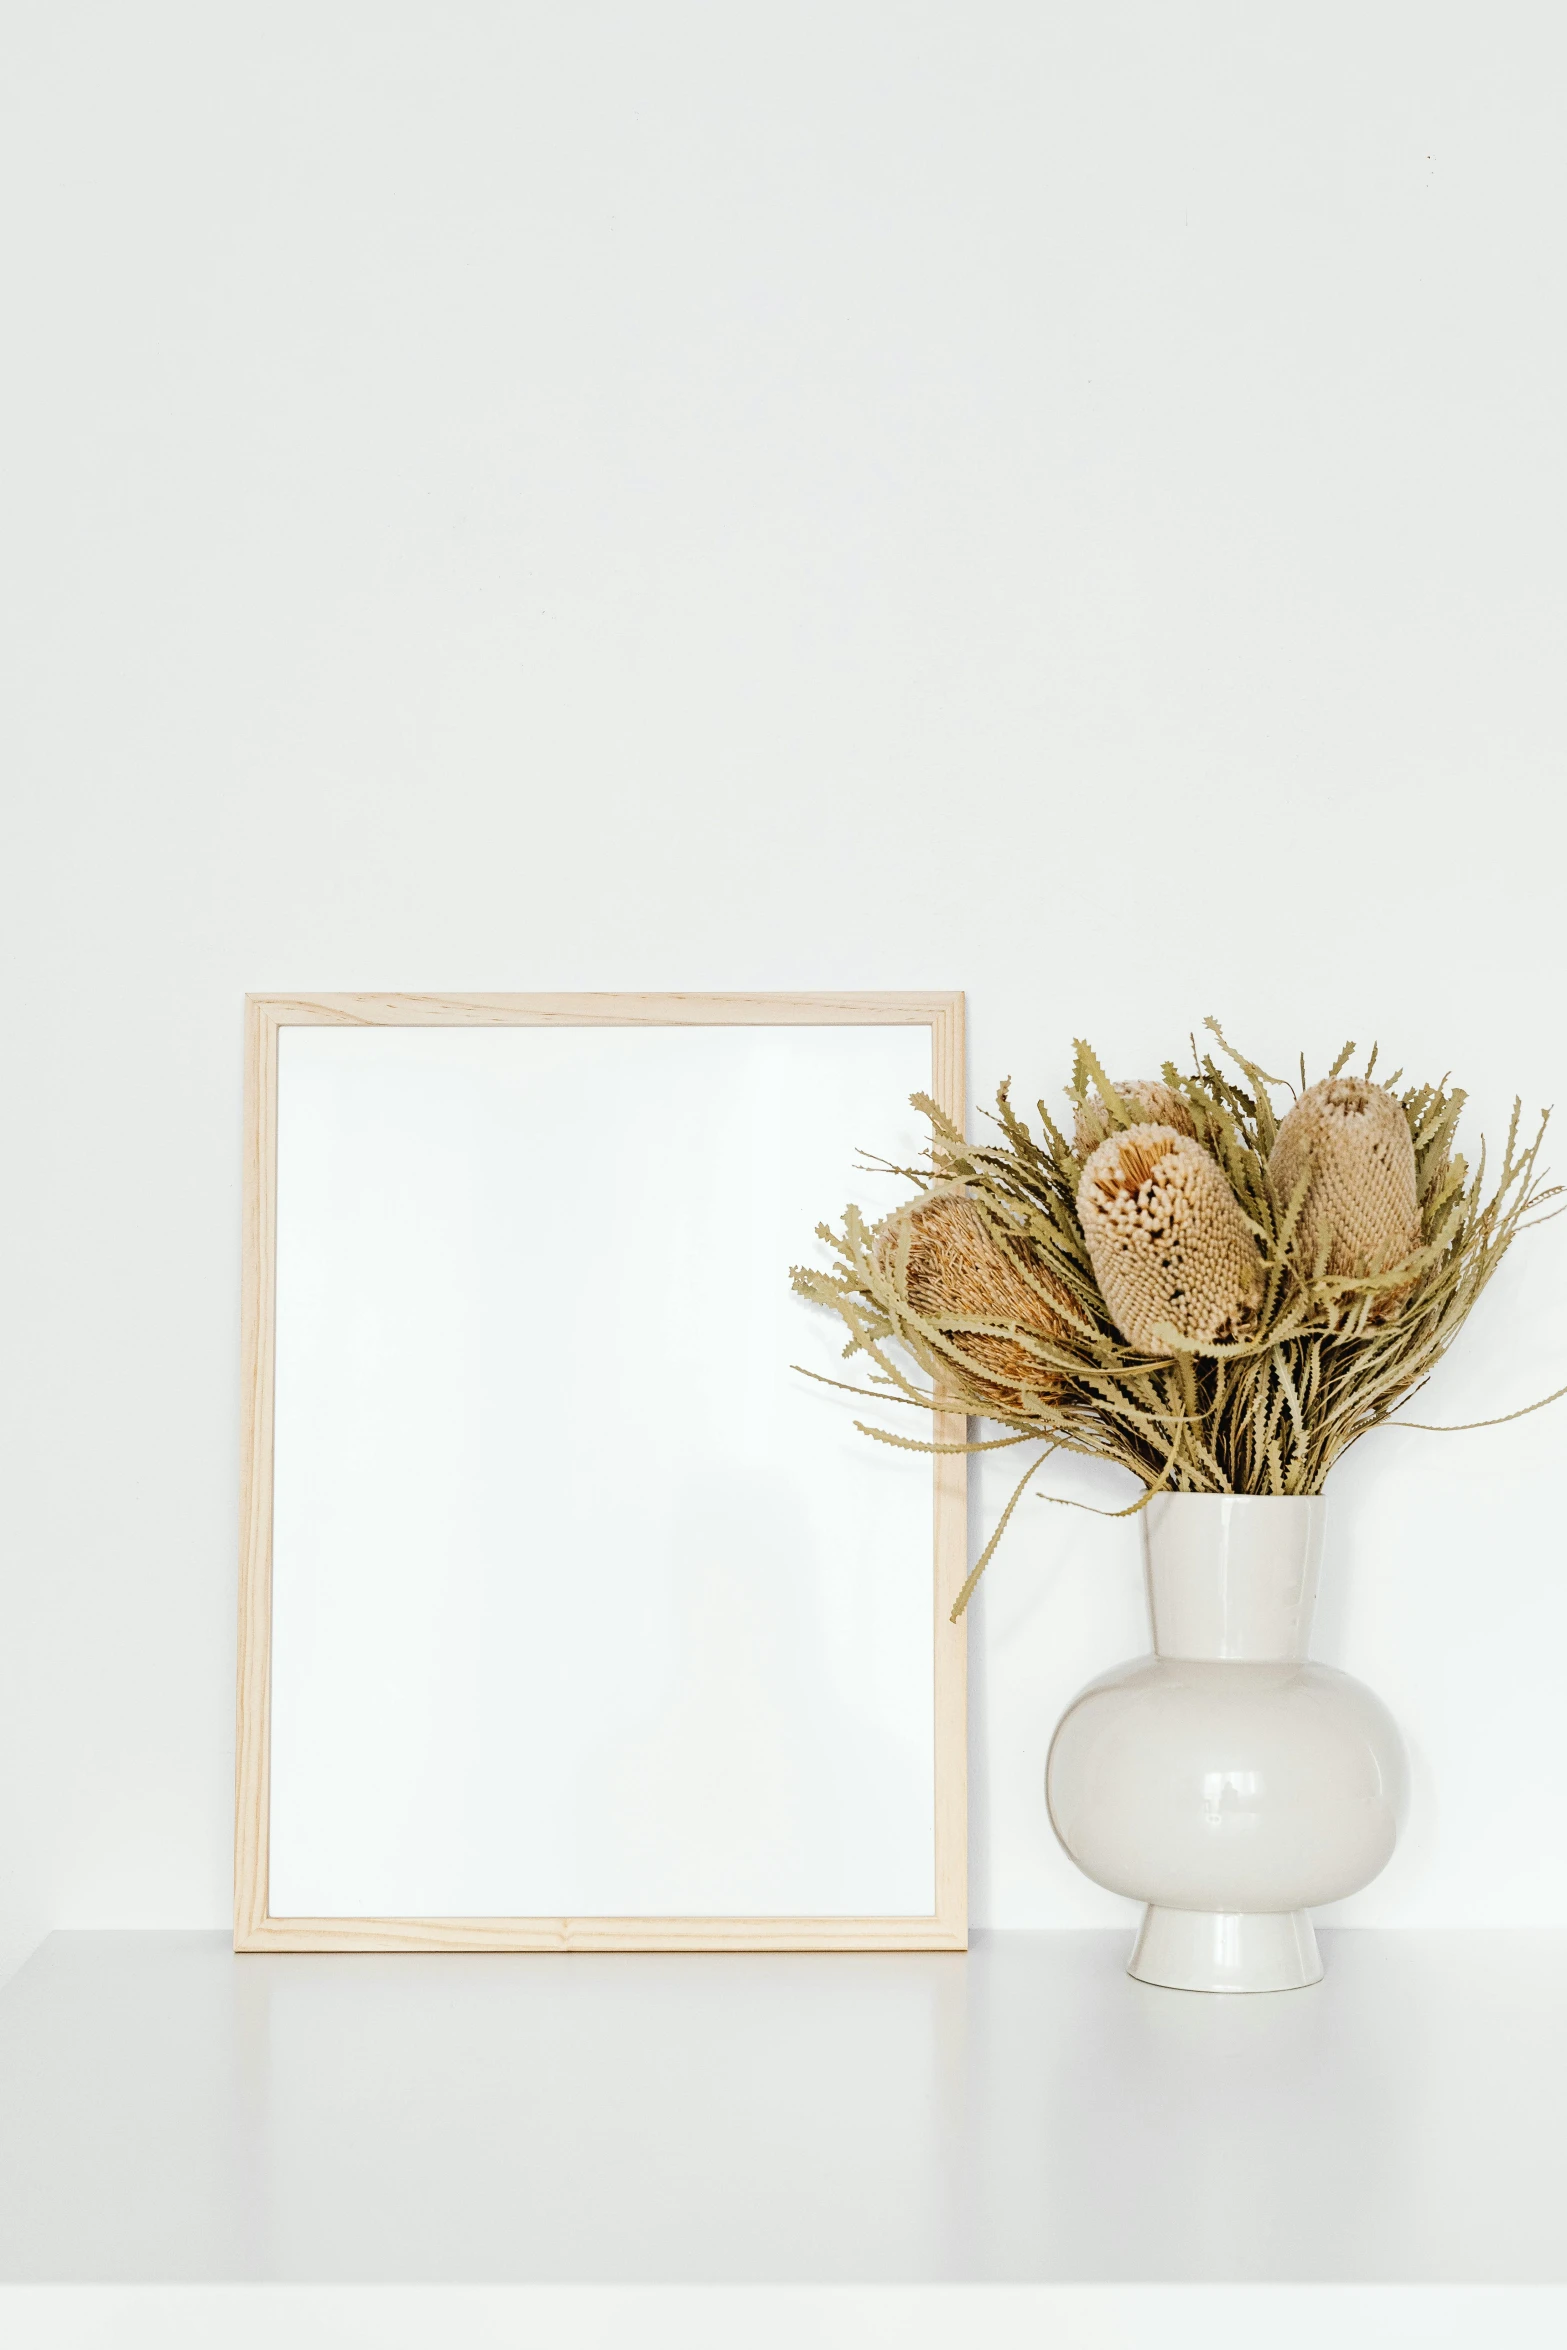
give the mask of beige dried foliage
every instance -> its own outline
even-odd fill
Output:
[[[1088,1160],[1041,1101],[1037,1133],[999,1087],[993,1137],[971,1141],[924,1095],[914,1099],[932,1125],[927,1159],[903,1170],[919,1195],[888,1222],[872,1226],[854,1205],[816,1231],[831,1261],[793,1268],[795,1290],[838,1316],[861,1377],[835,1382],[879,1404],[987,1416],[1003,1433],[958,1440],[857,1423],[880,1442],[913,1450],[983,1451],[1033,1444],[1116,1462],[1142,1481],[1141,1509],[1154,1492],[1314,1495],[1348,1447],[1396,1418],[1451,1345],[1517,1236],[1550,1213],[1560,1194],[1540,1168],[1546,1121],[1526,1137],[1516,1103],[1499,1158],[1469,1166],[1455,1144],[1465,1096],[1446,1083],[1374,1086],[1375,1048],[1361,1077],[1341,1075],[1356,1048],[1346,1045],[1324,1080],[1287,1108],[1274,1097],[1290,1087],[1232,1048],[1210,1019],[1215,1051],[1194,1045],[1190,1072],[1166,1062],[1160,1075],[1177,1113],[1141,1125],[1137,1114],[1162,1103],[1150,1085],[1113,1086],[1087,1043],[1077,1045],[1068,1093],[1080,1138],[1104,1125]],[[960,1615],[1040,1464],[1025,1469],[954,1605]]]
[[[1196,1127],[1189,1109],[1169,1085],[1159,1080],[1116,1081],[1114,1089],[1124,1107],[1137,1114],[1136,1122],[1162,1126],[1196,1140]],[[1111,1116],[1102,1101],[1092,1095],[1075,1104],[1074,1147],[1079,1158],[1084,1159],[1114,1131]]]
[[[1303,1180],[1305,1187],[1297,1225],[1304,1263],[1338,1277],[1380,1274],[1405,1263],[1422,1245],[1414,1143],[1403,1106],[1389,1090],[1357,1076],[1338,1076],[1309,1087],[1282,1120],[1267,1163],[1282,1204],[1292,1202]],[[1413,1283],[1380,1290],[1368,1308],[1370,1320],[1384,1321]]]
[[[1059,1343],[1069,1330],[1046,1300],[1059,1294],[1048,1275],[1035,1274],[1032,1283],[1017,1260],[995,1236],[983,1211],[972,1200],[946,1193],[917,1203],[890,1219],[877,1232],[874,1255],[884,1277],[901,1291],[914,1312],[939,1330],[971,1370],[972,1386],[992,1404],[1012,1412],[1025,1408],[1025,1396],[1045,1397],[1060,1384],[1047,1365],[1016,1338],[968,1327],[976,1322],[1012,1325],[1039,1338]]]
[[[1206,1345],[1237,1340],[1254,1325],[1263,1294],[1263,1269],[1254,1235],[1216,1161],[1198,1143],[1169,1125],[1124,1128],[1097,1146],[1084,1166],[1077,1194],[1077,1209],[1093,1271],[1111,1317],[1126,1340],[1150,1356],[1169,1356],[1176,1340]]]

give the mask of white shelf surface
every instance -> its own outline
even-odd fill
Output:
[[[217,1933],[59,1933],[45,1941],[0,1993],[0,2284],[205,2284],[1556,2284],[1567,2278],[1567,1933],[1342,1931],[1324,1935],[1328,1979],[1310,1992],[1236,2000],[1156,1992],[1124,1976],[1127,1936],[1097,1932],[977,1935],[969,1955],[236,1957]]]

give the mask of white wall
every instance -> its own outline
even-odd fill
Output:
[[[1072,1035],[1090,1032],[1116,1071],[1146,1071],[1209,1009],[1275,1063],[1376,1034],[1398,1062],[1472,1083],[1485,1123],[1564,1090],[1561,929],[1564,569],[1564,19],[1553,3],[1304,7],[895,0],[269,0],[269,6],[12,4],[0,111],[6,610],[4,1619],[0,1627],[1,1907],[26,1925],[217,1924],[228,1912],[236,1429],[239,999],[246,988],[966,986],[976,1097],[1012,1070],[1026,1099],[1062,1082]],[[1405,1848],[1350,1916],[1387,1923],[1567,1923],[1560,1681],[1567,1607],[1559,1502],[1567,1417],[1546,1415],[1482,1435],[1379,1435],[1337,1472],[1322,1652],[1370,1678],[1407,1727],[1417,1798]],[[1049,1727],[1077,1683],[1142,1643],[1134,1532],[1028,1502],[974,1612],[975,1915],[996,1924],[1087,1922],[1128,1913],[1075,1877],[1050,1840],[1038,1788]],[[1422,1416],[1502,1411],[1567,1378],[1567,1225],[1520,1249]],[[1114,1477],[1057,1487],[1116,1502]],[[977,1535],[1004,1483],[982,1474]]]

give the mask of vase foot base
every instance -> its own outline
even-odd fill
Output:
[[[1127,1972],[1141,1982],[1180,1990],[1217,1993],[1254,1993],[1299,1989],[1320,1982],[1324,1971],[1309,1913],[1247,1914],[1208,1913],[1149,1906]]]

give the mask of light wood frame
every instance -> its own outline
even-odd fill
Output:
[[[238,1951],[960,1950],[967,1947],[966,1848],[966,1647],[964,1625],[948,1619],[966,1570],[966,1455],[934,1455],[934,1616],[935,1910],[931,1915],[865,1918],[273,1918],[268,1909],[271,1570],[278,1034],[289,1025],[491,1025],[562,1026],[876,1024],[926,1026],[931,1032],[931,1094],[946,1115],[962,1128],[965,1113],[964,1000],[961,993],[826,994],[346,994],[249,996],[246,1003],[242,1337],[241,1536],[238,1625],[234,1948]],[[964,1419],[942,1414],[933,1423],[938,1441],[963,1441]]]

